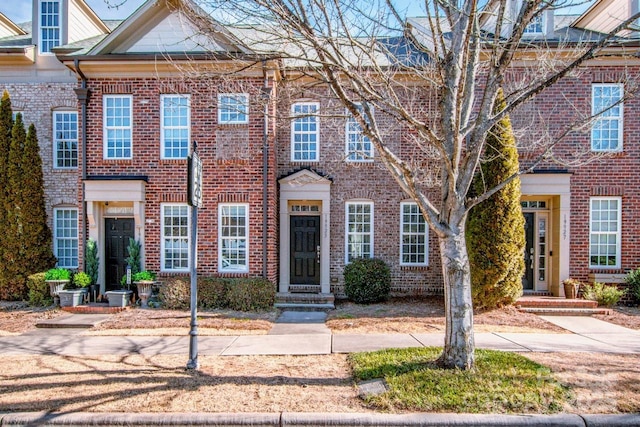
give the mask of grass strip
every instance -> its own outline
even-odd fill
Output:
[[[464,413],[559,413],[571,397],[570,390],[554,379],[550,369],[515,353],[477,349],[475,353],[476,361],[474,369],[468,371],[444,369],[437,366],[436,361],[443,349],[435,347],[422,348],[390,349],[381,351],[351,354],[349,359],[356,382],[379,378],[384,379],[389,389],[386,393],[364,397],[365,403],[373,408],[390,411],[452,412]]]

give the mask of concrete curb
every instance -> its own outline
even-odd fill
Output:
[[[597,427],[627,427],[640,425],[640,414],[597,414],[581,415],[573,414],[539,415],[467,414],[420,413],[410,414],[342,413],[151,413],[70,413],[22,412],[0,414],[0,426],[139,426],[232,426],[283,426],[298,427],[325,426],[390,427],[413,426],[438,426],[473,427],[494,426]]]

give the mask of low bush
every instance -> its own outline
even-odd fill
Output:
[[[626,291],[617,289],[617,287],[608,285],[598,282],[584,284],[583,291],[583,295],[585,299],[590,300],[597,301],[599,306],[609,307],[615,305],[624,295]]]
[[[209,277],[203,277],[198,279],[198,305],[204,309],[224,308],[228,305],[227,298],[227,290],[230,280],[221,278]]]
[[[635,299],[637,303],[640,302],[640,268],[630,271],[625,278],[625,282],[628,286],[629,292]]]
[[[246,279],[233,279],[228,283],[226,295],[227,307],[233,310],[244,311],[255,311],[266,310],[272,308],[275,301],[275,287],[271,282],[266,279],[260,278],[250,278]]]
[[[78,288],[87,288],[91,283],[91,278],[87,273],[83,272],[78,272],[73,275],[73,285]]]
[[[37,306],[48,306],[53,304],[53,298],[50,294],[50,288],[45,279],[45,272],[31,274],[27,279],[28,297],[30,305]]]
[[[45,272],[45,280],[71,280],[71,272],[68,270],[64,268],[53,268]]]
[[[198,306],[203,309],[224,308],[240,311],[253,311],[266,310],[272,308],[275,301],[275,287],[270,281],[260,278],[232,278],[198,277]],[[169,309],[182,310],[190,308],[190,277],[173,277],[165,280],[159,291],[159,298],[164,308]]]
[[[164,284],[159,288],[159,298],[162,304],[163,308],[177,310],[185,310],[190,308],[190,281],[189,277],[171,277],[164,280]]]
[[[354,302],[362,304],[366,304],[378,302],[386,300],[389,296],[391,288],[391,282],[390,269],[384,261],[379,259],[359,258],[344,267],[345,291],[348,298]]]

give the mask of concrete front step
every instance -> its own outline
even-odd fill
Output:
[[[606,308],[571,308],[549,307],[519,307],[519,311],[541,315],[570,316],[589,316],[598,314],[607,315],[611,314],[611,310]]]
[[[275,307],[281,309],[301,311],[320,311],[331,310],[335,308],[335,298],[333,294],[313,293],[288,293],[277,293],[276,298]]]
[[[130,308],[130,306],[124,307],[112,307],[107,304],[96,303],[92,303],[87,305],[81,305],[73,307],[62,307],[61,310],[71,313],[78,314],[113,314],[121,312]]]
[[[598,306],[596,301],[581,299],[570,299],[558,297],[543,297],[525,296],[518,299],[516,303],[516,307],[541,308],[596,308]]]
[[[35,326],[38,328],[57,329],[65,329],[69,328],[76,329],[86,329],[91,328],[99,323],[103,322],[109,318],[108,314],[69,314],[67,315],[51,319],[40,320]]]

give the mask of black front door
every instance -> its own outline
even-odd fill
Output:
[[[293,284],[316,285],[320,283],[320,216],[291,216],[291,236],[290,247],[291,252],[290,283]]]
[[[105,218],[105,257],[106,279],[106,290],[121,289],[120,280],[126,273],[126,263],[125,259],[128,255],[127,248],[130,238],[134,238],[134,219],[130,218]]]
[[[535,259],[534,248],[534,225],[535,213],[524,213],[525,221],[525,230],[526,242],[524,255],[525,269],[522,281],[524,291],[525,290],[534,290],[534,263]]]

